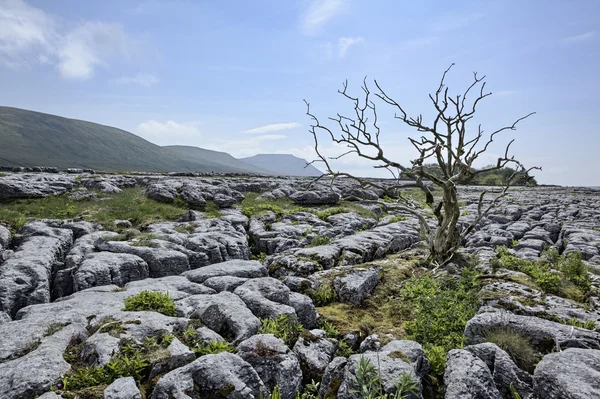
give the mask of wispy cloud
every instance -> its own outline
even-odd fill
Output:
[[[144,48],[129,36],[121,25],[99,21],[85,21],[73,29],[66,29],[55,18],[38,8],[31,6],[22,0],[3,0],[0,9],[0,65],[12,67],[30,66],[34,64],[51,65],[56,67],[62,77],[69,79],[90,79],[98,66],[107,66],[110,58],[132,59],[139,54],[139,48]]]
[[[180,123],[170,120],[165,122],[161,122],[154,120],[149,120],[146,122],[140,123],[135,132],[140,136],[157,143],[162,142],[166,144],[174,144],[173,140],[177,138],[199,138],[200,132],[196,122]]]
[[[122,77],[116,80],[117,83],[124,84],[128,84],[147,87],[157,84],[160,80],[156,75],[148,73],[139,73],[133,76],[128,76]]]
[[[561,40],[562,43],[567,44],[573,44],[582,42],[587,41],[596,37],[597,33],[596,31],[590,31],[585,33],[573,36],[566,37],[562,39]]]
[[[301,21],[301,30],[306,35],[318,35],[325,24],[341,12],[346,7],[347,0],[311,0],[309,7],[302,16]]]
[[[343,58],[351,47],[352,47],[359,44],[364,44],[365,42],[364,38],[360,36],[356,37],[341,37],[338,42],[338,53],[341,58]]]
[[[222,139],[212,140],[212,137],[208,138],[206,142],[202,146],[209,149],[226,152],[237,158],[255,155],[259,153],[265,153],[274,152],[274,149],[270,143],[275,143],[288,137],[286,135],[274,134],[272,135],[263,135],[242,139],[228,139],[230,140]]]
[[[243,131],[242,133],[253,134],[261,134],[274,132],[292,129],[297,128],[301,126],[301,124],[293,122],[291,123],[283,123],[271,124],[251,129]]]

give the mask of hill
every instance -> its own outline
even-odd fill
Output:
[[[226,168],[230,169],[232,172],[249,173],[253,173],[267,175],[273,175],[278,173],[257,167],[239,160],[227,153],[190,146],[170,145],[172,146],[162,146],[165,148],[178,155],[178,157],[190,162],[196,162],[201,161],[204,163]]]
[[[252,157],[240,158],[239,160],[259,168],[271,170],[280,175],[297,176],[321,176],[323,173],[311,165],[306,166],[306,160],[294,156],[290,154],[259,154]]]
[[[11,166],[53,166],[61,168],[89,168],[108,171],[149,171],[158,172],[181,171],[218,172],[238,172],[226,166],[197,159],[193,161],[180,157],[169,149],[160,147],[124,130],[89,122],[61,117],[22,109],[0,106],[0,165]]]

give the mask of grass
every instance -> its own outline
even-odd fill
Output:
[[[320,246],[329,244],[331,240],[330,237],[326,236],[322,236],[316,235],[312,238],[310,245],[308,246],[313,247]]]
[[[296,205],[293,201],[288,198],[283,198],[272,200],[258,200],[257,197],[261,194],[249,192],[250,193],[244,193],[245,197],[241,204],[242,212],[246,217],[258,216],[262,215],[271,210],[279,218],[285,215],[301,212],[307,212],[312,213],[324,220],[328,217],[339,213],[354,212],[364,217],[377,219],[378,217],[375,213],[359,205],[349,201],[340,201],[338,207],[330,207],[326,205],[319,206],[303,207]]]
[[[186,212],[187,208],[159,202],[146,197],[144,188],[135,187],[133,188],[125,188],[120,194],[99,194],[97,199],[86,201],[70,201],[65,194],[43,198],[6,200],[0,201],[0,220],[6,223],[16,230],[24,224],[27,218],[38,218],[67,219],[80,217],[84,220],[101,224],[105,229],[110,230],[114,227],[113,222],[118,219],[131,221],[133,227],[139,228],[151,223],[162,221],[175,221]]]
[[[65,327],[71,323],[53,323],[49,325],[48,326],[44,332],[44,336],[50,336],[61,330]]]
[[[136,295],[125,298],[125,311],[154,311],[169,316],[175,317],[177,314],[175,305],[173,299],[169,296],[168,292],[164,293],[156,291],[142,291]]]
[[[396,336],[401,336],[405,334],[403,326],[407,312],[403,312],[399,305],[399,297],[403,281],[409,277],[422,258],[420,254],[413,250],[402,254],[389,256],[386,262],[377,264],[383,269],[381,280],[369,297],[365,299],[361,307],[336,302],[336,295],[330,283],[322,282],[318,290],[307,290],[306,294],[312,298],[320,314],[331,323],[343,334],[360,330],[362,338],[374,333],[386,334],[390,333]]]
[[[261,323],[261,328],[260,326],[258,334],[272,334],[283,341],[291,348],[296,342],[301,332],[304,330],[302,326],[296,319],[286,315],[281,315],[274,319],[267,319],[269,318],[260,319]]]
[[[517,366],[523,370],[532,373],[539,359],[537,354],[527,337],[524,336],[507,327],[501,328],[494,328],[486,332],[485,337],[487,342],[493,343],[508,353]]]
[[[202,356],[210,354],[215,354],[223,352],[230,352],[230,353],[234,352],[236,348],[231,344],[227,342],[221,341],[211,341],[207,343],[197,343],[190,348],[195,352],[197,356]]]
[[[566,255],[559,255],[555,248],[545,251],[542,258],[534,261],[530,260],[522,259],[511,253],[505,246],[501,246],[496,249],[497,256],[490,262],[494,270],[501,268],[517,271],[524,273],[531,277],[539,289],[546,293],[556,295],[581,302],[584,298],[584,296],[591,288],[588,266],[581,260],[581,256],[577,253],[573,253]]]

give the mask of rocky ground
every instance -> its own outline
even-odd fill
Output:
[[[309,186],[309,180],[289,178],[204,177],[145,175],[96,175],[88,173],[8,173],[0,178],[1,213],[11,215],[12,209],[39,209],[38,218],[18,217],[0,227],[0,398],[268,398],[271,393],[286,398],[359,398],[365,358],[377,369],[369,380],[380,393],[391,395],[403,386],[405,398],[600,398],[600,191],[580,188],[515,188],[482,223],[461,249],[465,263],[434,271],[422,267],[423,250],[416,219],[381,201],[385,193],[361,188],[347,181]],[[133,190],[141,190],[144,201],[171,206],[180,213],[148,222],[139,218],[100,220],[98,210]],[[480,187],[461,188],[462,221],[474,220]],[[42,218],[48,199],[64,201],[65,208]]]

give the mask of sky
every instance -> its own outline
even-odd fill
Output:
[[[518,0],[456,1],[434,0],[415,1],[395,0],[166,0],[160,1],[0,0],[0,105],[18,107],[122,128],[159,145],[180,144],[224,151],[241,158],[261,153],[289,153],[311,161],[315,156],[304,99],[311,103],[311,111],[324,121],[332,115],[351,115],[354,106],[337,93],[347,78],[349,93],[360,97],[364,77],[372,88],[374,79],[412,116],[423,114],[426,122],[434,116],[428,94],[435,92],[443,72],[454,63],[446,81],[451,93],[460,94],[472,81],[474,71],[486,76],[486,90],[493,94],[481,102],[468,132],[474,132],[480,122],[485,132],[492,132],[531,112],[537,112],[495,141],[478,165],[493,164],[511,138],[513,154],[527,166],[542,166],[535,175],[539,183],[579,186],[600,186],[600,133],[596,118],[600,108],[600,0]],[[390,158],[406,164],[417,156],[407,137],[422,136],[396,119],[392,108],[377,103],[382,145]],[[364,176],[387,176],[369,161],[346,156],[334,164],[336,169]],[[324,154],[332,156],[345,151],[323,136],[318,143]]]

